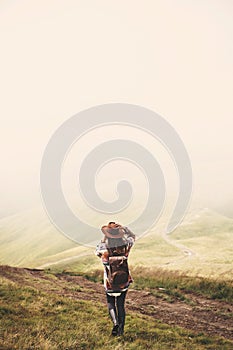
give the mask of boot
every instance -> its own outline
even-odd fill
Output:
[[[121,336],[125,333],[124,332],[125,316],[121,316],[120,318],[119,316],[119,324],[118,331],[117,335],[120,336]]]
[[[123,324],[119,324],[118,329],[117,335],[120,336],[122,336],[124,333],[124,325]]]
[[[115,336],[117,336],[118,332],[118,329],[119,327],[117,318],[116,311],[115,309],[110,309],[109,312],[111,318],[113,323],[112,335]]]

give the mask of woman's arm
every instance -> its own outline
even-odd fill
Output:
[[[124,227],[125,235],[126,233],[127,237],[131,237],[135,240],[136,239],[136,235],[127,227]]]
[[[106,246],[105,242],[102,242],[101,240],[101,242],[97,244],[96,248],[95,253],[96,256],[101,257],[102,255],[106,250]]]

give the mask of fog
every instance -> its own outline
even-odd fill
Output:
[[[233,55],[233,1],[204,0],[200,1],[188,0],[114,1],[110,0],[66,1],[0,1],[0,30],[1,50],[0,79],[1,97],[0,112],[2,125],[0,143],[1,147],[0,216],[6,215],[41,205],[40,188],[40,166],[44,150],[51,136],[63,122],[80,111],[96,105],[116,102],[136,104],[149,108],[167,120],[182,138],[190,157],[194,176],[192,206],[209,207],[230,215],[233,193],[232,181],[233,175],[232,155],[233,145],[232,129]],[[149,136],[124,126],[112,126],[93,133],[75,145],[76,153],[67,158],[64,168],[64,185],[68,198],[75,182],[74,173],[87,152],[98,144],[119,134],[141,143],[145,147],[151,147],[166,176],[168,200],[173,201],[177,191],[177,177],[174,165],[166,151],[159,142],[153,143]],[[99,194],[109,201],[114,195],[113,182],[107,180],[110,169],[97,178]],[[143,186],[137,184],[140,173],[127,167],[127,172],[138,192],[138,199],[145,195]],[[116,182],[121,174],[115,170]]]

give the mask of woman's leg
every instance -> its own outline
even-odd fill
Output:
[[[127,292],[127,291],[123,292],[122,292],[120,296],[117,297],[117,304],[118,318],[119,324],[118,335],[122,335],[124,333],[125,315],[125,300]]]
[[[112,335],[117,335],[118,331],[118,319],[116,311],[116,307],[115,304],[116,300],[114,296],[111,296],[106,293],[107,301],[108,308],[110,317],[111,317],[113,324]]]

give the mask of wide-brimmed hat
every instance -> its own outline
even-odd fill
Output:
[[[119,226],[114,228],[113,227],[105,226],[107,225],[104,226],[103,225],[101,229],[104,235],[109,238],[122,238],[124,234],[124,231],[120,224]]]

